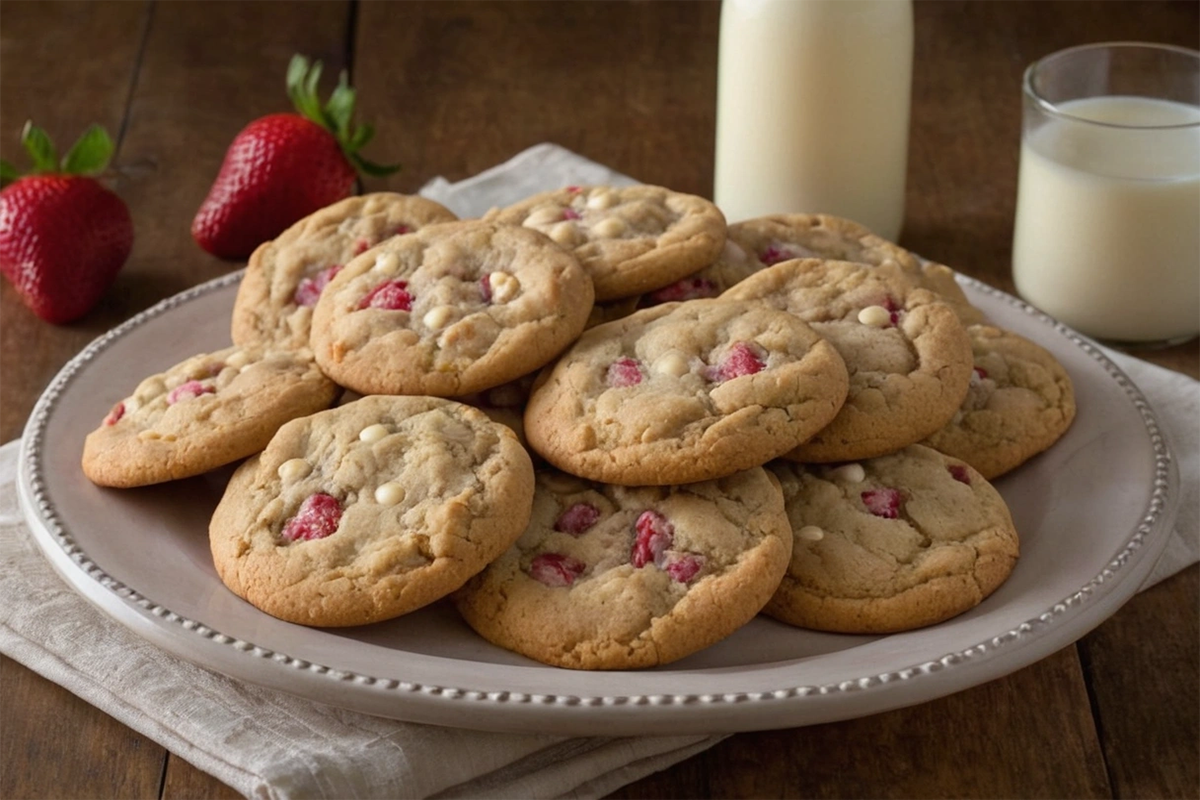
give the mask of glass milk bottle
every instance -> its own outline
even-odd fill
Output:
[[[720,27],[714,198],[730,222],[775,213],[826,213],[852,219],[893,241],[899,236],[903,220],[908,143],[913,39],[911,0],[723,0]]]

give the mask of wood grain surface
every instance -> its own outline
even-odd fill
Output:
[[[402,172],[363,188],[414,192],[433,176],[464,179],[542,141],[552,141],[650,183],[711,197],[719,4],[715,2],[38,2],[0,1],[0,156],[24,164],[17,137],[26,118],[35,120],[65,147],[91,122],[103,123],[118,140],[115,188],[131,206],[137,238],[131,259],[99,307],[80,322],[55,328],[28,313],[6,281],[0,291],[0,442],[18,438],[37,397],[65,362],[96,336],[164,297],[241,266],[209,257],[192,242],[188,227],[234,134],[254,117],[289,108],[282,79],[290,55],[298,51],[325,61],[328,80],[345,67],[359,91],[359,116],[379,131],[366,156],[405,164]],[[620,789],[613,797],[911,797],[1184,798],[1200,796],[1200,636],[1197,623],[1200,571],[1195,566],[1135,597],[1104,624],[1075,644],[1006,677],[939,700],[858,720],[734,736],[673,767]],[[1009,267],[1020,129],[1020,76],[1028,63],[1061,47],[1104,40],[1148,40],[1198,47],[1200,4],[1188,1],[956,2],[916,2],[916,46],[906,225],[901,244],[1006,291],[1013,291]],[[0,658],[0,798],[229,798],[236,792],[11,659]],[[1138,354],[1155,363],[1200,378],[1200,344]]]

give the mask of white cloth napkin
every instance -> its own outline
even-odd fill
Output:
[[[224,677],[171,656],[100,613],[58,578],[33,541],[16,502],[17,441],[0,447],[0,651],[67,689],[247,796],[258,798],[512,798],[599,797],[714,745],[722,736],[591,738],[496,734],[399,722],[334,708]],[[1169,545],[1147,585],[1200,560],[1200,383],[1119,353],[1107,353],[1147,395],[1175,449],[1184,486],[1177,524]],[[422,191],[463,216],[474,216],[532,193],[574,183],[634,183],[631,179],[554,145],[538,145],[498,167],[454,185],[438,178]]]

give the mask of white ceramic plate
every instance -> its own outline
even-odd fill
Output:
[[[1054,447],[996,483],[1013,511],[1023,555],[1007,583],[977,608],[938,626],[886,637],[815,634],[760,617],[715,646],[663,668],[634,672],[579,672],[547,667],[492,646],[471,632],[445,601],[391,622],[356,629],[320,630],[291,625],[263,614],[227,591],[216,576],[207,545],[207,523],[230,471],[135,491],[102,489],[87,482],[78,466],[83,438],[140,379],[195,354],[227,346],[229,319],[239,275],[235,273],[169,299],[94,342],[63,369],[40,400],[23,437],[19,484],[23,506],[40,547],[67,582],[106,614],[170,652],[228,675],[338,706],[400,719],[480,729],[584,735],[707,733],[790,727],[860,716],[932,699],[1002,676],[1065,647],[1103,621],[1135,592],[1167,542],[1178,492],[1174,465],[1151,409],[1135,386],[1090,343],[1005,294],[965,280],[967,295],[998,324],[1043,344],[1064,364],[1075,382],[1079,410],[1074,426]]]

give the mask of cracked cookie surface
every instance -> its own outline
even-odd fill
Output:
[[[348,198],[318,211],[294,224],[273,240],[262,244],[251,255],[237,293],[232,316],[231,332],[233,343],[244,345],[257,344],[282,349],[308,348],[313,308],[326,285],[351,259],[392,236],[413,232],[428,225],[458,219],[453,213],[436,202],[417,196],[381,192]]]
[[[527,526],[533,495],[533,470],[528,455],[508,428],[490,421],[482,412],[454,401],[428,397],[371,396],[285,425],[262,452],[235,471],[210,523],[210,545],[218,574],[229,589],[268,614],[307,626],[341,626],[365,624],[399,616],[448,595],[509,547]]]
[[[717,481],[662,488],[627,488],[590,482],[553,470],[539,471],[530,524],[515,545],[453,596],[466,621],[489,641],[547,664],[578,669],[632,669],[669,663],[721,640],[754,617],[775,591],[790,559],[792,539],[779,487],[764,469],[757,467]]]
[[[452,397],[475,393],[507,383],[545,365],[575,339],[586,323],[594,301],[591,281],[574,257],[540,233],[516,227],[468,220],[430,226],[408,235],[393,238],[349,262],[323,291],[313,314],[312,348],[320,367],[337,382],[362,394],[395,394]]]
[[[1064,367],[1049,351],[1016,333],[991,326],[973,325],[967,328],[974,354],[974,367],[967,396],[959,410],[945,427],[922,442],[926,445],[967,462],[989,480],[1008,472],[1054,444],[1072,424],[1076,409],[1072,382]]]
[[[711,263],[721,251],[727,234],[724,216],[714,204],[701,197],[654,186],[640,185],[627,187],[577,186],[540,193],[510,206],[489,212],[484,219],[539,230],[575,254],[593,279],[598,302],[630,297],[665,286]]]
[[[657,306],[588,330],[561,358],[538,377],[524,414],[525,434],[530,446],[557,468],[589,479],[624,485],[669,485],[717,478],[769,461],[805,441],[833,419],[845,397],[848,376],[835,348],[793,315],[754,303],[709,299]]]
[[[973,608],[1005,582],[1016,563],[1019,551],[1018,536],[1003,498],[980,474],[965,463],[918,444],[891,455],[833,466],[802,465],[781,461],[769,465],[782,485],[788,515],[794,534],[794,549],[787,573],[764,612],[780,620],[800,627],[847,633],[889,633],[935,624]]]
[[[800,317],[837,349],[849,373],[849,395],[834,421],[786,456],[803,462],[830,462],[873,457],[918,442],[943,427],[960,407],[969,387],[972,364],[970,340],[954,312],[931,291],[910,288],[886,266],[872,267],[850,262],[801,259],[783,262],[754,274],[723,294],[722,299],[757,300]]]
[[[100,426],[85,438],[81,467],[88,478],[99,485],[123,488],[153,484],[197,475],[260,452],[279,427],[288,421],[329,407],[340,389],[320,371],[309,355],[284,351],[264,351],[258,348],[237,346],[194,356],[140,382],[131,394],[115,404]]]

